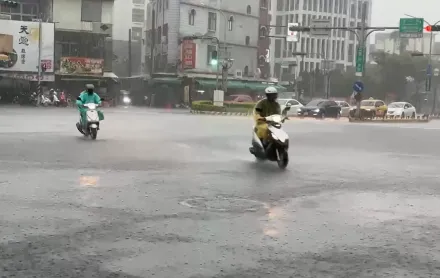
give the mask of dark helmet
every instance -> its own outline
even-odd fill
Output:
[[[86,87],[86,89],[89,94],[93,94],[94,92],[94,85],[92,84],[87,84]]]

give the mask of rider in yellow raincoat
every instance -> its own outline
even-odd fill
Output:
[[[281,114],[281,107],[277,101],[278,93],[276,88],[272,87],[265,88],[266,98],[259,101],[256,105],[254,109],[255,131],[262,142],[265,144],[267,143],[268,131],[268,125],[264,121],[264,117],[270,116],[276,114]]]

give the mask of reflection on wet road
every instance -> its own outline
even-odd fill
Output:
[[[251,130],[250,118],[212,117],[135,109],[131,111],[108,110],[96,142],[82,138],[75,129],[76,112],[68,109],[2,109],[0,113],[0,208],[2,213],[0,236],[0,277],[130,277],[186,277],[190,278],[225,277],[440,277],[440,216],[439,187],[440,149],[438,145],[440,122],[418,125],[380,126],[351,124],[346,122],[292,121],[284,125],[291,138],[291,163],[286,171],[280,171],[275,164],[255,162],[248,152]]]

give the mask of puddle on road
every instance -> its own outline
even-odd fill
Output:
[[[97,187],[99,184],[99,180],[100,180],[99,176],[81,176],[79,179],[79,185],[82,187]]]

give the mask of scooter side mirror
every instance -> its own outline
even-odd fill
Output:
[[[82,98],[78,97],[75,99],[81,101],[81,99]]]

